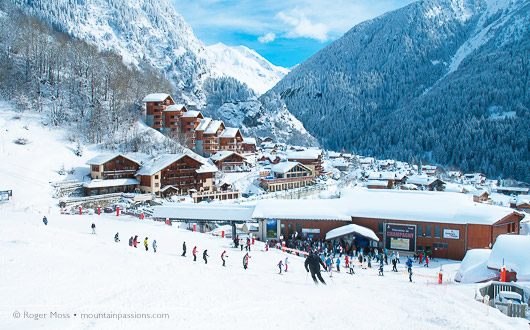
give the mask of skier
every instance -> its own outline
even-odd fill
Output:
[[[43,218],[43,222],[46,226],[48,222],[48,221],[45,215]]]
[[[117,232],[114,237],[114,241],[117,242],[121,241],[120,240],[119,237],[119,233]]]
[[[192,252],[194,259],[193,261],[195,262],[196,261],[196,257],[197,249],[195,245]]]
[[[354,267],[354,266],[353,262],[350,262],[349,264],[349,268],[350,274],[355,274],[353,269]]]
[[[327,272],[327,268],[326,266],[321,259],[321,258],[318,257],[314,251],[310,251],[309,255],[306,259],[304,265],[307,272],[311,272],[311,276],[315,284],[318,284],[317,277],[321,283],[326,284],[321,275],[320,270],[320,265],[322,265]]]
[[[397,263],[400,263],[400,259],[399,252],[396,252],[396,255]]]
[[[136,249],[137,248],[138,240],[138,236],[136,235],[133,240],[133,245]]]
[[[347,254],[345,257],[345,267],[348,268],[350,263],[349,257]]]
[[[223,251],[222,255],[221,253],[221,258],[223,262],[222,266],[225,267],[225,257],[229,257],[226,255],[226,251]]]
[[[424,267],[428,267],[427,268],[429,267],[429,262],[430,260],[428,255],[426,255],[425,258],[425,263]]]
[[[154,253],[156,253],[156,251],[157,245],[156,240],[153,240],[152,246],[153,248]]]
[[[249,253],[246,253],[243,259],[243,266],[245,270],[247,269],[249,260],[247,260],[251,257],[247,254]]]
[[[269,244],[268,239],[265,243],[265,248],[268,253],[269,248]]]
[[[397,272],[397,258],[395,253],[393,252],[391,257],[391,261],[393,266],[392,271]]]
[[[181,256],[185,257],[186,255],[186,244],[184,240],[183,244],[183,248],[182,246],[183,252]]]
[[[251,246],[251,243],[250,238],[247,238],[247,242],[246,245],[247,243],[247,248],[248,252],[252,251],[250,250]]]
[[[239,239],[239,243],[241,251],[243,251],[243,244],[242,239]]]
[[[146,237],[144,241],[144,246],[146,251],[148,251],[148,237]]]
[[[288,270],[288,265],[289,261],[288,263],[288,257],[286,257],[285,260],[284,264],[285,266],[285,272],[289,271]]]
[[[203,255],[203,259],[205,262],[206,265],[207,263],[207,257],[209,257],[208,253],[207,255],[207,250],[204,250]]]
[[[383,271],[384,260],[382,259],[384,259],[382,255],[381,254],[380,263],[379,272],[379,276],[384,276]]]
[[[279,274],[281,274],[282,270],[283,263],[281,259],[278,264],[279,270]]]
[[[408,259],[406,263],[407,267],[407,270],[409,274],[409,279],[411,283],[412,281],[412,260],[409,256]]]
[[[340,261],[341,263],[340,257],[338,257],[336,262],[337,272],[340,272]]]
[[[133,237],[131,236],[129,240],[129,246],[132,247],[133,245]]]
[[[92,229],[92,234],[96,234],[95,230],[96,226],[95,223],[92,223],[91,227]]]
[[[371,256],[368,256],[367,260],[368,258],[368,268],[371,268]]]
[[[422,264],[423,260],[423,256],[424,256],[423,252],[420,252],[419,257],[419,264]]]

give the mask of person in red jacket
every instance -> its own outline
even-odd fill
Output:
[[[423,252],[420,252],[419,259],[419,264],[422,264],[423,260],[423,255],[424,257]]]
[[[248,254],[249,253],[246,253],[243,259],[243,265],[245,270],[246,270],[248,266],[248,262],[250,257]]]
[[[429,262],[430,260],[427,254],[425,257],[425,263],[424,267],[429,267]]]
[[[194,258],[193,262],[194,261],[196,261],[197,246],[196,248],[196,245],[193,249],[192,253]]]
[[[347,254],[345,257],[345,267],[348,268],[349,266],[349,257]]]
[[[223,251],[222,255],[221,253],[221,258],[223,263],[222,266],[225,267],[225,257],[229,257],[226,255],[226,251]]]
[[[138,236],[136,235],[133,240],[133,245],[136,249],[138,241]]]

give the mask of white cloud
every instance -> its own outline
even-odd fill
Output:
[[[262,36],[258,37],[258,41],[262,43],[267,43],[271,42],[275,40],[276,36],[274,33],[270,32]]]
[[[279,19],[288,25],[290,25],[292,28],[287,31],[285,36],[288,38],[295,38],[304,37],[318,40],[323,42],[328,40],[329,27],[322,23],[312,23],[304,14],[300,13],[291,14],[287,14],[282,11],[275,16]]]

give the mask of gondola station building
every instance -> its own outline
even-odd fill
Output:
[[[520,224],[524,214],[509,208],[473,202],[472,196],[457,193],[445,192],[386,191],[362,189],[343,190],[339,199],[287,200],[262,200],[251,206],[245,205],[246,217],[237,221],[257,221],[259,225],[259,240],[280,240],[280,237],[307,240],[316,240],[325,239],[328,232],[346,225],[354,224],[365,229],[352,234],[355,239],[354,245],[362,247],[376,247],[407,254],[420,250],[430,250],[435,258],[462,260],[468,250],[476,248],[490,248],[500,234],[519,234]],[[154,217],[163,220],[168,219],[174,221],[232,221],[230,212],[224,213],[221,220],[213,205],[203,205],[201,209],[201,219],[194,219],[194,213],[187,209],[185,214],[177,207],[155,207]],[[373,239],[373,235],[363,235],[362,231],[374,233],[378,240]],[[232,208],[239,207],[233,204]]]

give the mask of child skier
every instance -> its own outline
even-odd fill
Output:
[[[193,262],[194,261],[195,263],[196,259],[197,247],[195,246],[193,249],[192,253],[194,258]]]
[[[207,263],[207,257],[209,257],[208,253],[207,255],[207,250],[204,250],[203,255],[203,259],[205,262],[206,265]]]
[[[138,240],[138,236],[136,235],[133,240],[133,245],[136,249],[137,248]]]
[[[46,226],[48,222],[48,221],[45,215],[43,218],[43,222]]]
[[[345,257],[345,267],[348,268],[350,263],[349,257],[347,254]]]
[[[281,274],[282,270],[283,263],[281,259],[278,264],[279,270],[279,274]]]
[[[411,283],[412,281],[412,259],[409,257],[406,264],[407,265],[407,269],[409,274],[409,279]]]
[[[429,267],[429,264],[430,260],[428,255],[426,255],[425,258],[425,263],[424,267]]]
[[[153,240],[152,246],[153,248],[154,253],[156,253],[156,251],[157,245],[156,240]]]
[[[133,237],[131,236],[129,240],[129,246],[132,247],[133,245]]]
[[[384,260],[382,259],[384,259],[382,255],[381,254],[380,263],[379,272],[379,276],[384,276],[383,271]]]
[[[148,251],[148,237],[146,237],[144,241],[144,246],[146,251]]]
[[[341,263],[340,257],[338,257],[336,262],[337,272],[340,272],[340,261]]]
[[[114,237],[114,241],[117,242],[121,241],[119,239],[119,233],[117,232]]]
[[[285,268],[285,272],[289,271],[288,270],[288,265],[289,261],[288,263],[288,257],[285,258],[285,264],[284,262]]]
[[[92,234],[96,234],[95,230],[96,226],[95,223],[92,223],[91,227],[92,231]]]
[[[247,260],[251,257],[248,254],[247,252],[243,258],[243,266],[245,270],[246,270],[248,266],[248,261],[250,260]]]
[[[353,262],[350,262],[349,264],[349,268],[350,274],[355,274],[354,271],[354,266]]]

